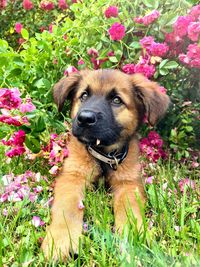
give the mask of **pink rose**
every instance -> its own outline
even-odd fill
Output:
[[[68,6],[65,0],[58,0],[58,7],[63,10],[67,9],[68,7]]]
[[[71,74],[71,73],[78,72],[78,71],[74,66],[70,66],[64,71],[64,75],[68,75],[67,76]]]
[[[4,9],[7,5],[7,0],[0,0],[0,9]]]
[[[154,42],[154,38],[151,36],[147,36],[143,38],[140,40],[140,42],[141,46],[146,49],[147,48],[149,48]]]
[[[21,104],[19,108],[22,113],[30,112],[36,109],[35,105],[33,105],[31,99],[29,98],[27,98],[25,103]]]
[[[138,17],[134,18],[134,21],[139,24],[143,24],[143,25],[147,26],[151,24],[159,18],[160,14],[158,10],[153,10],[151,13],[143,17]]]
[[[115,22],[108,31],[112,40],[118,41],[122,40],[125,35],[125,27],[121,24],[117,22]]]
[[[152,56],[156,56],[161,57],[165,56],[169,49],[169,47],[164,43],[158,43],[154,42],[154,44],[153,42],[149,49],[149,51]]]
[[[123,66],[122,69],[123,72],[129,74],[134,74],[135,72],[135,65],[133,64],[127,64]]]
[[[32,9],[34,5],[33,4],[30,0],[23,0],[23,6],[25,10],[31,10]]]
[[[15,30],[17,33],[21,33],[21,31],[23,27],[24,26],[20,23],[16,23],[15,26]]]
[[[114,6],[112,6],[108,7],[105,11],[104,14],[106,18],[115,17],[119,16],[118,15],[118,7]]]
[[[20,93],[18,89],[16,88],[9,89],[5,88],[1,88],[0,91],[0,108],[4,108],[9,110],[14,109],[20,108],[19,107],[21,103]]]
[[[148,63],[139,63],[135,65],[135,73],[140,73],[144,74],[147,78],[149,78],[153,76],[155,72],[156,71],[155,66],[147,64]]]
[[[49,11],[53,9],[54,9],[54,3],[53,2],[49,2],[44,0],[42,2],[41,0],[40,7],[40,8],[44,10]]]
[[[178,17],[178,18],[176,22],[175,21],[174,27],[173,27],[176,34],[177,35],[181,38],[187,35],[188,24],[189,25],[191,21],[192,23],[192,18],[189,16],[182,16]]]
[[[191,40],[195,42],[196,41],[198,41],[200,33],[200,22],[191,22],[188,27],[188,36]]]
[[[200,14],[200,5],[195,5],[197,6],[193,6],[190,12],[189,11],[189,15],[194,19],[192,20],[197,20],[199,18]]]

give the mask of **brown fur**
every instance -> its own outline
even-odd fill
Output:
[[[137,192],[143,206],[145,198],[142,181],[140,177],[140,166],[138,160],[139,150],[137,138],[135,134],[146,111],[150,124],[155,124],[159,117],[163,116],[169,103],[169,98],[164,94],[160,93],[159,86],[155,83],[148,80],[143,76],[139,74],[130,76],[115,70],[99,70],[97,71],[83,71],[78,74],[72,75],[59,81],[54,88],[54,99],[60,111],[64,103],[65,99],[71,97],[72,102],[71,117],[75,117],[81,104],[79,98],[82,92],[89,86],[95,95],[104,95],[110,92],[114,87],[125,104],[117,109],[113,111],[115,118],[123,127],[119,140],[114,144],[105,148],[107,152],[117,148],[120,149],[124,144],[125,140],[129,139],[129,151],[127,156],[123,163],[119,165],[117,171],[110,170],[108,177],[114,196],[114,209],[116,229],[121,232],[127,221],[127,210],[131,208],[139,226],[141,225],[142,219],[139,205],[135,193]],[[68,255],[70,248],[77,252],[78,248],[78,242],[81,235],[83,219],[83,210],[78,209],[78,203],[84,198],[84,189],[101,174],[101,170],[100,166],[97,162],[88,152],[84,145],[72,136],[71,141],[68,148],[70,152],[69,158],[65,160],[62,173],[56,178],[55,196],[52,208],[52,221],[47,230],[47,234],[43,242],[42,248],[47,259],[51,256],[51,251],[54,259],[57,259],[60,255],[63,259]]]

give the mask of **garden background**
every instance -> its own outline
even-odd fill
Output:
[[[171,105],[165,118],[153,129],[145,122],[140,132],[141,164],[148,201],[145,211],[144,232],[138,232],[131,223],[129,234],[120,239],[113,231],[112,196],[104,190],[102,181],[98,188],[88,192],[84,202],[85,210],[83,230],[84,234],[81,240],[78,257],[72,254],[67,262],[68,266],[199,266],[200,237],[199,196],[199,138],[200,134],[199,119],[200,79],[200,6],[196,0],[141,0],[129,1],[83,0],[77,1],[53,0],[49,1],[29,0],[0,0],[0,140],[0,266],[66,266],[66,263],[52,263],[45,260],[39,248],[45,234],[45,227],[50,223],[50,208],[53,198],[54,179],[62,165],[63,159],[68,156],[67,143],[70,137],[69,102],[63,112],[59,114],[52,98],[52,86],[63,76],[82,69],[117,68],[128,74],[143,73],[146,77],[159,83],[161,91],[170,95]]]

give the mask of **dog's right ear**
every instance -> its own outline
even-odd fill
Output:
[[[62,78],[59,82],[54,85],[53,90],[53,94],[54,100],[58,107],[58,111],[60,112],[62,110],[64,103],[66,99],[72,99],[75,92],[78,84],[81,78],[81,75],[78,73],[74,73],[65,78]]]

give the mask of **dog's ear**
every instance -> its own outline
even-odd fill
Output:
[[[168,106],[169,106],[170,100],[168,96],[160,90],[160,86],[155,82],[149,81],[146,77],[141,74],[133,74],[135,75],[131,75],[131,79],[133,86],[134,93],[136,100],[136,102],[143,106],[143,109],[150,125],[155,125],[158,120],[163,117],[163,116],[167,110]]]
[[[67,98],[71,100],[74,94],[81,77],[82,76],[78,73],[74,73],[65,78],[62,78],[59,82],[54,85],[53,90],[53,94],[54,100],[58,107],[58,108],[59,113],[62,109],[65,101]]]

